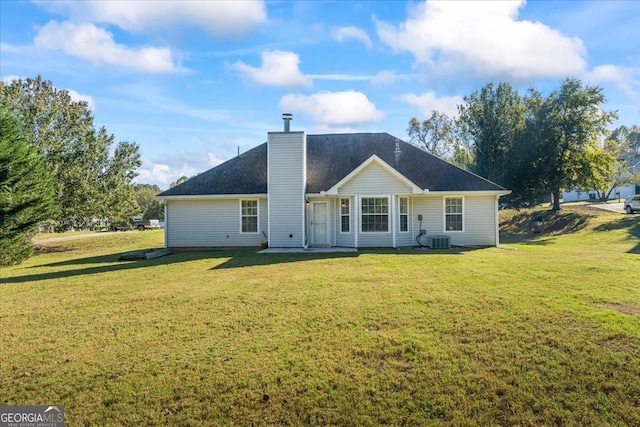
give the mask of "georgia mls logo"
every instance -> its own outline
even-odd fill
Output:
[[[0,427],[64,427],[64,410],[62,406],[46,406],[0,406]]]
[[[50,406],[43,412],[46,413],[53,410],[56,411],[61,414],[63,412],[56,406]]]

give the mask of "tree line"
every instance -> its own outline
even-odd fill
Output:
[[[463,104],[458,106],[459,117],[455,120],[435,110],[426,120],[410,119],[407,131],[411,142],[438,156],[512,190],[507,202],[514,207],[533,206],[551,195],[554,210],[560,209],[561,190],[595,190],[601,198],[606,199],[610,190],[624,175],[631,157],[628,153],[640,153],[640,130],[637,126],[627,127],[623,126],[609,133],[606,127],[617,118],[616,112],[604,110],[606,99],[601,88],[584,84],[578,79],[570,78],[563,81],[558,89],[545,96],[535,89],[529,89],[523,96],[508,83],[488,84],[464,98]]]
[[[62,229],[89,226],[94,219],[107,219],[112,223],[128,221],[133,214],[158,215],[163,214],[162,204],[153,197],[161,191],[157,186],[134,185],[133,180],[141,163],[138,144],[128,141],[119,141],[103,127],[96,127],[89,105],[83,101],[74,101],[67,91],[56,89],[51,82],[39,76],[0,84],[0,265],[11,265],[21,262],[33,253],[31,238],[38,225],[49,222]]]

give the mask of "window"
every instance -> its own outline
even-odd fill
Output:
[[[389,232],[389,199],[386,197],[363,197],[361,200],[361,228],[362,232]]]
[[[350,198],[341,198],[340,201],[341,228],[341,233],[350,233]]]
[[[463,197],[452,197],[450,198],[445,198],[445,231],[463,231]]]
[[[408,197],[399,197],[399,220],[400,232],[408,232]]]
[[[241,233],[258,233],[258,200],[241,200]]]

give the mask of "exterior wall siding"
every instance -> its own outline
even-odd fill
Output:
[[[356,224],[354,219],[355,211],[355,201],[354,197],[348,197],[350,201],[350,233],[341,233],[341,211],[340,198],[335,199],[335,207],[334,212],[335,222],[334,232],[335,236],[336,246],[345,247],[355,247],[355,242]]]
[[[259,247],[265,238],[262,232],[267,230],[267,198],[261,196],[258,200],[259,218],[259,228],[258,233],[240,233],[240,203],[238,198],[207,200],[167,200],[166,246],[171,247]]]
[[[411,188],[391,174],[381,166],[374,162],[363,169],[355,176],[347,182],[342,185],[338,190],[340,194],[355,194],[378,195],[384,195],[402,193],[411,193]]]
[[[305,213],[304,192],[305,180],[304,166],[306,162],[306,138],[304,132],[274,132],[268,134],[268,180],[269,214],[269,246],[274,247],[302,247],[305,243],[304,229]]]
[[[464,198],[464,211],[465,223],[464,227],[465,231],[462,235],[456,237],[456,233],[452,233],[452,244],[486,246],[495,245],[495,196],[468,196]]]
[[[438,234],[442,235],[444,226],[443,203],[443,197],[418,196],[413,198],[413,214],[410,220],[412,224],[414,232],[414,239],[419,233],[420,229],[424,229],[430,235]],[[418,219],[419,214],[423,216],[422,223]]]
[[[492,246],[496,244],[495,237],[495,195],[481,196],[464,196],[463,208],[464,212],[464,231],[444,231],[444,196],[426,195],[413,198],[413,215],[411,221],[415,230],[414,237],[419,233],[420,223],[417,218],[419,214],[423,214],[422,229],[426,230],[428,235],[449,235],[452,245]]]

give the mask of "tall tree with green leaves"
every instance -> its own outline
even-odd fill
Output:
[[[410,138],[410,142],[415,145],[436,156],[443,158],[453,150],[455,142],[454,133],[454,121],[445,114],[437,111],[432,111],[431,116],[423,121],[421,121],[413,116],[409,122],[407,132]]]
[[[52,176],[48,171],[42,158],[25,136],[23,125],[18,115],[9,111],[4,105],[0,104],[0,266],[19,264],[33,254],[31,238],[39,224],[56,214],[54,198],[55,183]]]
[[[540,149],[545,162],[542,169],[544,187],[553,195],[553,210],[560,210],[560,190],[576,188],[583,185],[589,174],[595,175],[599,173],[592,160],[596,157],[605,162],[606,156],[593,157],[586,154],[599,149],[599,142],[607,132],[606,126],[612,122],[617,116],[615,112],[607,112],[601,107],[607,102],[602,89],[596,86],[584,86],[579,79],[569,78],[562,83],[559,89],[554,91],[545,99],[542,109],[545,119],[541,124],[544,137]]]
[[[499,83],[496,87],[490,82],[480,90],[464,98],[465,103],[458,106],[459,112],[458,125],[462,133],[472,141],[475,156],[473,170],[477,174],[504,186],[508,186],[510,182],[509,172],[505,167],[511,151],[513,143],[524,129],[525,123],[525,106],[523,100],[517,91],[509,83]]]
[[[614,129],[609,135],[604,144],[604,150],[610,154],[615,159],[610,173],[606,177],[609,188],[609,191],[602,196],[605,200],[609,198],[614,188],[619,185],[635,182],[632,168],[635,158],[640,149],[640,128],[636,125],[629,127],[623,125]],[[636,138],[638,141],[638,148],[635,147]]]
[[[181,177],[177,179],[177,180],[170,183],[170,188],[172,188],[185,182],[189,179],[187,176],[181,176]]]
[[[158,219],[162,221],[164,220],[164,207],[161,201],[155,197],[161,190],[157,185],[145,184],[137,184],[135,186],[137,201],[144,219]]]
[[[523,112],[524,122],[524,128],[514,136],[513,143],[503,166],[509,176],[507,187],[513,191],[509,198],[509,203],[514,207],[524,207],[537,204],[544,196],[546,190],[543,185],[544,177],[544,167],[546,163],[546,159],[542,149],[547,138],[545,124],[544,99],[541,93],[534,89],[529,89],[526,95],[522,98],[525,108]]]
[[[113,150],[114,136],[107,133],[106,128],[95,129],[93,116],[86,102],[72,100],[67,91],[56,89],[51,82],[39,77],[15,80],[8,84],[0,83],[0,100],[11,110],[19,113],[23,118],[25,125],[25,136],[43,157],[47,166],[55,178],[55,200],[60,209],[57,219],[64,225],[81,226],[88,219],[95,217],[118,217],[128,215],[122,211],[131,211],[135,206],[135,196],[131,181],[140,162],[139,146],[128,142],[121,142]]]

